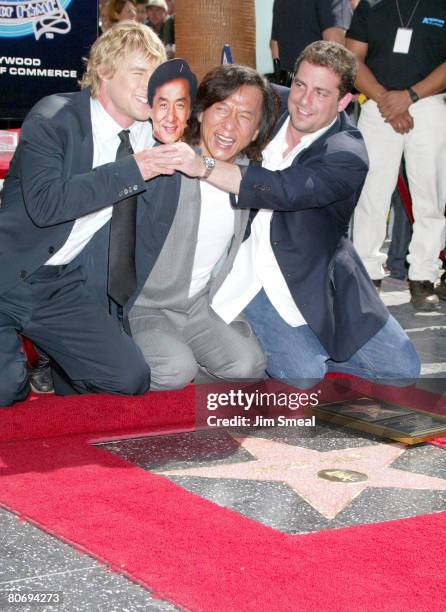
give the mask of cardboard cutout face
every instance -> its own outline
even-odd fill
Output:
[[[150,112],[150,116],[153,124],[153,136],[160,142],[166,144],[170,144],[181,139],[184,133],[191,110],[191,101],[189,91],[189,85],[187,80],[178,78],[167,82],[157,88],[155,94]]]

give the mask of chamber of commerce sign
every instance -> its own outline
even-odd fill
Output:
[[[45,95],[62,91],[72,91],[77,89],[83,66],[82,61],[97,36],[97,3],[93,0],[0,0],[0,119],[23,119],[30,107],[39,99]]]

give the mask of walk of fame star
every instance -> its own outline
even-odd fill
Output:
[[[437,478],[393,468],[390,464],[406,451],[406,446],[398,443],[381,443],[362,447],[322,452],[258,437],[233,437],[239,444],[253,456],[252,460],[236,463],[204,467],[170,470],[157,473],[167,476],[191,476],[204,478],[253,480],[260,481],[276,481],[286,484],[321,514],[328,519],[332,519],[368,487],[387,487],[404,489],[433,490],[446,490],[446,479]],[[330,481],[317,474],[328,471],[345,476]],[[350,477],[352,473],[360,473],[367,477],[359,481]]]

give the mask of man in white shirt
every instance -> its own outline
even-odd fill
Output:
[[[233,209],[228,193],[204,182],[188,178],[177,173],[174,177],[163,177],[153,180],[148,188],[152,204],[138,224],[139,245],[146,250],[145,275],[139,270],[141,285],[140,293],[130,311],[129,317],[132,335],[151,367],[153,389],[170,389],[182,387],[196,378],[198,371],[208,377],[229,380],[250,380],[264,377],[264,356],[247,322],[241,316],[231,324],[226,324],[209,309],[209,301],[228,272],[244,234],[249,212]],[[233,164],[239,155],[257,160],[277,117],[277,101],[270,84],[251,68],[233,65],[217,67],[209,72],[200,84],[186,139],[201,150],[201,163],[210,173],[217,158]],[[153,243],[162,233],[165,237],[161,252],[154,250]]]
[[[5,181],[0,216],[0,406],[7,406],[26,397],[29,391],[26,365],[18,333],[23,333],[48,354],[57,366],[60,390],[66,382],[70,392],[81,393],[103,392],[140,394],[149,388],[150,372],[141,354],[119,319],[135,283],[134,236],[137,209],[145,204],[146,181],[161,171],[151,158],[153,140],[148,120],[147,83],[154,68],[165,59],[164,48],[156,36],[142,24],[126,22],[107,31],[92,45],[81,92],[54,95],[43,99],[31,110],[22,127],[20,142]],[[116,317],[108,312],[108,303],[101,303],[101,295],[108,296]]]
[[[242,245],[230,274],[212,301],[212,308],[228,323],[242,311],[254,329],[267,357],[267,372],[271,377],[286,380],[299,387],[310,386],[330,371],[343,372],[370,379],[406,384],[419,374],[420,363],[413,344],[384,306],[351,243],[346,236],[350,219],[368,171],[367,153],[362,137],[343,112],[350,100],[356,73],[356,62],[353,54],[337,43],[318,41],[308,46],[298,58],[288,101],[288,111],[279,121],[277,134],[265,150],[263,166],[244,169],[217,161],[211,174],[203,173],[198,156],[183,144],[175,145],[177,151],[165,164],[237,194],[236,209],[259,209],[253,219],[248,237]]]

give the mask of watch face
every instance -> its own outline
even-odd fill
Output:
[[[409,90],[409,94],[412,101],[413,102],[415,103],[416,102],[419,100],[419,97],[414,90],[410,89]]]
[[[207,156],[203,156],[203,161],[205,165],[208,169],[210,169],[214,168],[216,162],[214,161],[216,160],[211,157]]]

